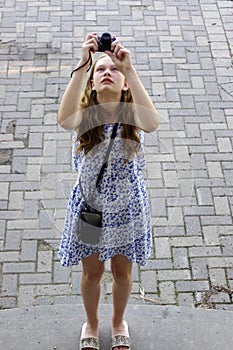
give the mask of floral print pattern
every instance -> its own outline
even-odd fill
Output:
[[[69,266],[78,264],[83,259],[95,253],[99,253],[99,261],[105,261],[118,254],[126,255],[130,261],[145,265],[151,253],[151,219],[149,201],[148,195],[142,171],[145,166],[144,145],[144,135],[143,131],[139,131],[140,141],[140,150],[135,154],[126,163],[125,140],[121,138],[121,132],[122,128],[121,123],[118,127],[117,133],[109,159],[101,181],[97,189],[96,186],[96,181],[105,156],[112,130],[114,124],[107,124],[103,126],[104,136],[103,141],[86,155],[82,152],[77,154],[76,150],[78,143],[74,140],[72,152],[73,158],[73,166],[74,170],[78,171],[78,178],[72,189],[68,202],[64,226],[58,256],[63,266]],[[92,206],[97,209],[102,211],[103,219],[103,227],[101,239],[98,244],[88,244],[80,241],[78,233],[80,222],[80,214],[85,203],[85,200]],[[85,198],[81,194],[79,182],[80,179]]]

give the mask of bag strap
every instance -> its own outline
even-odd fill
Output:
[[[108,162],[109,157],[113,146],[114,140],[115,139],[119,123],[115,123],[111,134],[110,140],[107,151],[106,152],[103,163],[97,178],[96,185],[96,189],[102,179],[104,171],[107,168]],[[85,197],[81,183],[81,176],[79,176],[79,185],[82,197],[87,203],[86,197]]]
[[[101,168],[96,182],[96,186],[97,188],[99,184],[102,179],[103,175],[103,173],[105,169],[106,168],[108,163],[107,163],[113,146],[114,140],[116,136],[117,130],[119,123],[115,123],[113,128],[110,140],[107,151],[105,155],[105,157]]]

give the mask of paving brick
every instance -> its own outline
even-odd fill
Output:
[[[72,295],[74,296],[55,296],[53,299],[54,304],[81,304],[82,302],[82,297],[80,296],[74,295],[76,296]]]
[[[5,200],[3,199],[7,200],[8,198],[9,183],[5,182],[7,183],[0,183],[0,196],[1,200]]]
[[[190,217],[186,216],[185,220],[186,228],[187,235],[192,236],[198,236],[202,234],[202,231],[199,218],[195,216],[194,217]]]
[[[159,295],[162,303],[171,304],[175,304],[176,302],[176,297],[175,286],[173,282],[169,281],[170,282],[160,282],[159,285]]]
[[[18,275],[16,274],[3,274],[2,279],[1,288],[1,292],[2,296],[6,296],[9,297],[16,296],[18,292]]]
[[[20,255],[21,261],[34,261],[36,260],[37,252],[37,241],[35,240],[29,241],[31,240],[22,240],[21,250],[21,254]]]
[[[233,243],[232,236],[231,235],[227,236],[221,237],[221,240],[223,252],[224,256],[233,256]]]
[[[60,265],[60,262],[55,262],[54,265],[54,283],[69,283],[69,271],[66,269],[62,269]],[[74,291],[74,288],[77,292],[77,287],[80,282],[80,272],[73,272],[72,275],[72,291]]]
[[[177,282],[176,283],[176,288],[178,292],[189,292],[204,291],[209,290],[209,285],[208,281],[179,281]]]
[[[11,191],[10,194],[8,208],[11,209],[22,209],[24,205],[23,193],[22,191],[20,192],[14,191],[16,192]]]
[[[174,248],[172,249],[172,253],[174,268],[177,269],[182,269],[189,268],[189,265],[188,252],[186,248]]]
[[[159,271],[158,274],[158,280],[161,281],[169,281],[186,280],[190,280],[191,278],[190,271],[188,270],[182,269],[184,270],[167,270]]]
[[[20,262],[16,263],[12,262],[8,262],[3,265],[3,273],[19,273],[30,272],[34,272],[35,268],[35,263],[29,262]]]
[[[193,307],[194,303],[194,297],[193,293],[179,293],[178,296],[178,303],[180,306],[187,307]]]
[[[175,208],[168,208],[168,226],[182,226],[183,224],[183,220],[182,209],[178,207],[173,207]]]
[[[2,240],[2,242],[5,238],[5,234],[6,220],[0,220],[0,240]]]
[[[204,217],[204,216],[201,217],[201,221],[202,225],[220,225],[224,224],[229,225],[227,224],[232,224],[232,217],[230,216],[225,216],[221,215],[217,216],[208,216],[208,215]]]
[[[230,215],[230,210],[228,200],[228,198],[220,197],[214,197],[214,203],[216,215]]]
[[[227,284],[226,275],[225,270],[221,269],[209,269],[209,274],[210,280],[212,285],[219,286],[217,285],[226,286]]]
[[[207,261],[208,261],[208,264],[209,268],[232,268],[233,260],[233,258],[231,257],[209,257]]]
[[[52,266],[52,251],[38,251],[38,257],[37,268],[37,272],[51,272]]]
[[[192,274],[192,276],[194,280],[203,280],[208,279],[208,272],[207,263],[205,258],[192,258],[190,259],[190,263]]]
[[[24,207],[24,217],[25,219],[30,218],[37,218],[38,216],[39,205],[37,200],[25,200]]]
[[[29,136],[29,140],[28,147],[31,148],[41,148],[42,146],[43,135],[39,133],[31,133]]]
[[[165,238],[155,238],[154,242],[155,246],[156,256],[157,259],[170,258],[171,258],[171,251],[169,243],[169,239],[164,237]]]
[[[18,303],[18,307],[24,307],[30,305],[35,305],[35,288],[34,286],[20,285],[18,291],[18,295],[17,299]]]
[[[33,220],[27,219],[29,220],[24,219],[26,220],[21,219],[23,220],[9,220],[7,224],[7,229],[11,230],[18,229],[23,229],[21,230],[28,229],[34,229],[38,227],[38,221],[37,219]]]
[[[159,269],[160,270],[167,269],[171,269],[172,267],[172,263],[170,259],[164,259],[158,260],[160,259],[153,259],[149,260],[148,260],[146,265],[141,267],[140,266],[140,271],[149,270],[155,270]]]
[[[69,295],[70,289],[69,285],[67,284],[47,284],[45,285],[38,285],[36,289],[36,294],[39,296],[52,296],[65,295]]]
[[[21,238],[21,232],[16,230],[12,231],[8,230],[6,234],[5,242],[5,246],[4,247],[6,251],[18,251],[20,250]],[[4,232],[4,231],[5,230],[1,231]]]
[[[19,260],[19,252],[15,251],[0,251],[0,261],[3,262],[14,262]]]
[[[204,241],[206,245],[211,246],[219,246],[220,244],[219,231],[217,226],[211,226],[207,225],[209,226],[203,226]]]
[[[165,184],[166,188],[170,187],[175,188],[173,187],[178,187],[178,182],[177,173],[174,171],[167,171],[169,172],[165,172],[164,175]]]
[[[192,237],[178,237],[170,238],[170,242],[171,246],[178,247],[184,247],[201,246],[202,244],[202,238],[193,236],[195,237],[190,236]]]
[[[19,279],[19,284],[22,285],[29,285],[50,284],[52,281],[51,275],[50,275],[47,273],[36,273],[32,272],[34,273],[24,273],[20,274]]]
[[[200,205],[213,205],[213,198],[212,193],[210,189],[210,188],[205,187],[201,187],[197,189],[198,203]]]
[[[218,148],[220,152],[232,152],[232,147],[231,142],[229,138],[218,138],[217,140],[218,144]]]
[[[0,300],[0,308],[3,309],[8,309],[17,307],[17,298],[15,297],[1,297]]]
[[[146,292],[155,292],[157,289],[157,280],[155,271],[144,271],[142,272],[141,273],[141,284],[145,291]]]

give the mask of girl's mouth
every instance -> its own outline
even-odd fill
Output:
[[[101,83],[104,84],[111,84],[114,82],[110,79],[108,78],[104,78],[106,79],[103,79]]]

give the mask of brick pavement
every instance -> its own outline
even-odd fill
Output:
[[[134,282],[130,303],[137,303],[213,307],[232,310],[233,268],[232,190],[233,180],[232,143],[233,130],[233,81],[232,56],[233,2],[228,0],[180,0],[176,1],[160,0],[111,1],[107,0],[71,1],[57,0],[39,1],[0,0],[1,26],[0,58],[1,62],[0,107],[1,128],[0,165],[0,203],[1,207],[0,230],[0,308],[9,308],[36,305],[80,302],[80,267],[61,268],[56,255],[63,223],[67,198],[76,175],[71,171],[70,158],[71,134],[58,127],[56,117],[60,99],[68,81],[70,72],[77,62],[83,37],[88,31],[109,31],[115,33],[131,51],[135,65],[160,114],[160,126],[158,131],[146,136],[147,174],[154,228],[154,247],[153,254],[147,265],[139,269],[136,264],[133,270]],[[111,303],[111,276],[108,262],[102,283],[101,303]],[[218,285],[225,288],[214,289]]]

